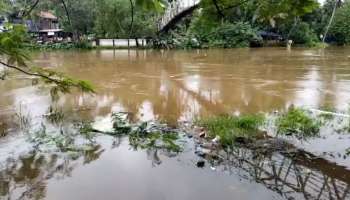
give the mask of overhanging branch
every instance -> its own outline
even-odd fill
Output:
[[[34,76],[46,79],[57,84],[60,84],[61,83],[60,80],[55,79],[51,77],[47,76],[43,74],[36,73],[30,72],[13,65],[8,64],[4,62],[0,61],[0,65],[1,64],[8,68],[14,69],[23,73],[30,76]]]

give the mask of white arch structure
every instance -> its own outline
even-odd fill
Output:
[[[167,7],[165,12],[159,21],[158,26],[158,30],[160,31],[164,29],[172,20],[180,15],[185,12],[198,6],[200,1],[201,0],[173,0]]]

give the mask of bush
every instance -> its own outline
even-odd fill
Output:
[[[290,36],[290,40],[291,39],[297,44],[301,44],[309,46],[315,46],[319,41],[319,40],[316,34],[310,27],[310,25],[304,22],[302,22],[298,24],[292,32]]]
[[[228,48],[245,47],[249,47],[250,43],[254,41],[260,41],[263,39],[258,36],[256,29],[252,27],[249,23],[241,22],[237,22],[233,23],[227,22],[220,24],[213,24],[205,23],[197,19],[191,27],[189,31],[188,36],[189,37],[188,41],[197,41],[200,47],[211,47]]]
[[[85,39],[83,40],[81,40],[75,43],[74,42],[74,47],[80,49],[91,49],[93,48],[91,42]]]
[[[93,48],[90,42],[83,40],[75,43],[67,42],[54,43],[38,44],[31,44],[26,46],[26,48],[32,49],[45,50],[59,50],[78,49],[91,49]]]
[[[239,22],[235,23],[224,23],[216,28],[209,36],[209,46],[214,47],[230,48],[241,47],[249,47],[250,43],[254,41],[258,41],[262,39],[257,35],[257,30],[253,28],[250,24],[243,22]]]

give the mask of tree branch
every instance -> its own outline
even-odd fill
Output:
[[[0,61],[0,65],[1,64],[8,68],[17,70],[18,71],[27,75],[32,76],[38,77],[44,79],[48,83],[52,83],[56,84],[56,86],[60,87],[62,92],[66,92],[69,91],[69,88],[72,87],[80,88],[83,92],[95,93],[95,92],[92,85],[88,82],[83,80],[75,80],[69,77],[67,77],[63,75],[53,71],[47,71],[43,70],[43,73],[37,73],[28,71],[21,68],[20,67],[8,64],[2,61]],[[48,72],[48,75],[44,74]]]
[[[134,7],[133,0],[128,0],[130,1],[131,15],[131,20],[129,28],[129,40],[130,38],[133,30],[134,18]]]
[[[35,8],[38,4],[40,0],[36,0],[34,4],[32,5],[28,11],[24,11],[24,14],[23,12],[22,17],[25,17],[30,15],[30,14]]]
[[[220,17],[225,18],[225,16],[218,4],[217,0],[212,0],[213,3]]]
[[[72,22],[71,21],[69,12],[66,4],[64,0],[61,0],[62,4],[67,16],[68,21],[71,27],[72,27]]]
[[[335,3],[332,13],[331,17],[325,31],[324,35],[322,39],[322,41],[324,44],[326,39],[330,26],[331,28],[331,25],[333,22],[338,5],[341,3],[341,0],[336,0]]]
[[[14,69],[23,73],[30,76],[34,76],[46,79],[57,84],[61,84],[62,83],[58,80],[48,76],[41,74],[29,72],[25,70],[24,70],[19,67],[5,63],[1,61],[0,60],[0,64],[1,64],[8,68]]]
[[[243,0],[245,1],[240,1],[240,2],[235,4],[222,9],[222,10],[226,10],[238,7],[243,4],[251,0]]]

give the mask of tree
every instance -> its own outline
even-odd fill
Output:
[[[304,15],[311,12],[319,6],[317,0],[281,0],[276,2],[275,0],[202,0],[201,6],[207,13],[211,14],[215,13],[216,17],[223,18],[226,20],[231,20],[239,18],[241,21],[244,17],[246,20],[254,18],[262,21],[266,21],[270,22],[273,20],[289,18],[293,18]]]
[[[39,10],[52,10],[60,19],[62,26],[65,31],[73,33],[73,38],[75,41],[79,39],[81,35],[93,33],[97,15],[99,14],[97,10],[101,10],[102,15],[104,11],[96,8],[103,8],[111,11],[108,15],[119,13],[120,16],[116,15],[112,17],[118,17],[120,22],[115,21],[111,23],[124,23],[128,21],[128,25],[117,26],[121,30],[116,30],[115,26],[114,26],[113,35],[120,35],[120,32],[128,32],[129,36],[133,32],[135,21],[146,13],[148,14],[160,12],[164,9],[167,4],[166,0],[127,0],[123,1],[103,0],[6,0],[12,4],[13,9],[11,12],[20,18],[29,18],[35,15],[35,12]],[[128,20],[121,19],[123,18],[128,18]],[[108,21],[115,18],[109,18]],[[101,24],[97,25],[101,28]],[[104,25],[103,28],[108,27]],[[150,27],[147,25],[146,29]]]
[[[212,44],[218,44],[217,37],[212,37],[219,29],[221,34],[225,35],[226,41],[234,41],[244,39],[244,41],[238,43],[234,42],[229,45],[231,47],[244,45],[245,46],[251,42],[256,43],[261,39],[257,36],[259,30],[270,31],[276,32],[284,35],[286,39],[291,37],[293,39],[299,36],[298,41],[305,42],[312,44],[317,38],[312,30],[310,30],[309,25],[301,22],[300,18],[316,9],[319,5],[317,0],[238,0],[201,0],[201,7],[202,9],[194,19],[189,29],[190,36],[195,38],[200,42]],[[233,32],[228,24],[228,23],[232,24],[235,29],[242,29],[240,30],[235,30],[241,34],[232,34]],[[303,28],[300,30],[308,32],[304,36],[309,37],[304,39],[299,38],[304,34],[301,32],[295,30],[298,28]],[[234,44],[241,44],[239,45],[232,45]]]
[[[129,5],[130,0],[99,0],[96,11],[95,31],[96,31],[98,37],[117,38],[137,38],[153,36],[156,31],[156,15],[152,13],[145,10],[137,4],[134,6]],[[133,5],[135,3],[130,3]]]
[[[341,1],[342,0],[335,0],[334,3],[333,10],[328,24],[325,30],[324,36],[323,36],[322,41],[324,44],[326,37],[327,39],[327,36],[329,29],[331,26],[333,22],[337,8],[340,5]]]
[[[340,8],[338,8],[336,14],[334,14],[334,21],[330,27],[330,31],[329,29],[330,34],[338,44],[350,44],[350,1],[346,1],[342,4]]]

